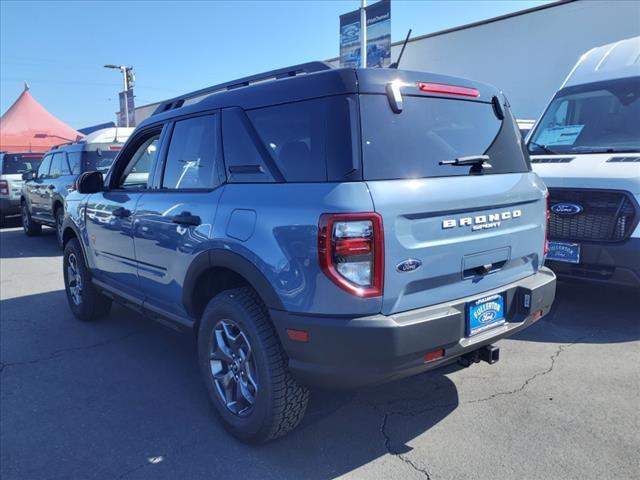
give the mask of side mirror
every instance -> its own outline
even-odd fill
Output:
[[[27,171],[22,174],[22,179],[25,181],[30,181],[34,179],[35,177],[35,172],[33,171]]]
[[[89,172],[86,172],[82,174],[76,179],[75,184],[75,188],[79,193],[86,194],[96,193],[100,192],[104,190],[104,182],[102,173],[98,171],[93,171]]]

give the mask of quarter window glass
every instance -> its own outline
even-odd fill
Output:
[[[216,161],[216,116],[202,116],[176,122],[173,131],[168,151],[162,183],[162,188],[171,189],[210,189],[216,185],[215,167]]]
[[[51,163],[52,155],[47,155],[43,160],[38,169],[37,178],[41,179],[46,177],[48,174]]]
[[[123,174],[120,186],[124,188],[137,189],[146,188],[151,166],[157,153],[159,137],[158,133],[145,141],[136,151],[129,162]]]

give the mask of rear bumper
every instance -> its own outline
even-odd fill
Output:
[[[20,199],[14,199],[3,197],[0,200],[0,214],[4,216],[5,215],[9,215],[18,214],[20,211]]]
[[[544,263],[557,274],[560,279],[575,280],[582,280],[633,287],[640,287],[640,238],[631,238],[624,242],[618,243],[581,243],[580,264],[575,264],[553,261],[548,261]]]
[[[353,318],[309,316],[278,311],[271,311],[272,318],[289,359],[289,366],[295,378],[302,384],[326,387],[351,388],[384,382],[420,373],[442,365],[460,356],[513,334],[536,321],[535,313],[548,314],[555,296],[555,276],[551,270],[543,268],[536,274],[498,289],[450,302],[388,316],[381,315]],[[469,338],[465,337],[465,305],[471,301],[502,291],[506,294],[507,323]],[[286,329],[304,330],[309,333],[308,343],[292,341],[287,336]],[[438,349],[445,349],[445,358],[427,363],[423,361],[424,354]],[[528,297],[528,306],[524,305]]]

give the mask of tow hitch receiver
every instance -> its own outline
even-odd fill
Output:
[[[464,355],[459,358],[458,363],[463,366],[467,367],[474,363],[477,363],[482,360],[490,364],[498,363],[500,348],[494,345],[488,345],[476,350],[471,352]]]

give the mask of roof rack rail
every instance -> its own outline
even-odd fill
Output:
[[[251,85],[251,84],[295,76],[302,74],[307,74],[334,68],[329,63],[318,61],[301,64],[287,67],[249,76],[223,83],[185,94],[163,102],[159,105],[152,115],[154,115],[182,107],[187,100],[211,94]]]

